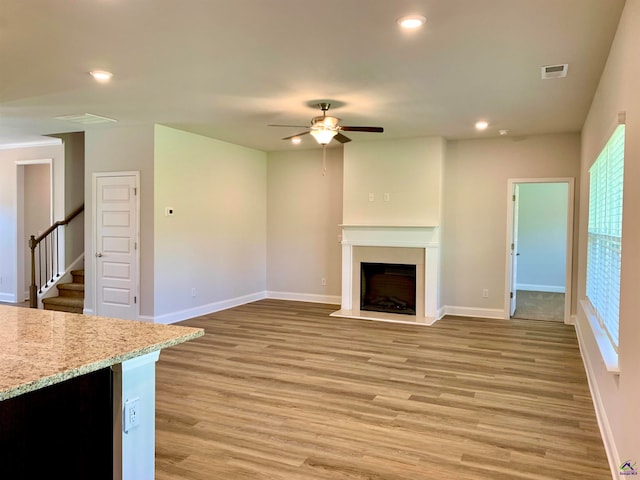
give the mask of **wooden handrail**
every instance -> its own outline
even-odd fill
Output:
[[[45,230],[42,234],[37,237],[30,235],[29,244],[31,252],[31,284],[29,288],[29,300],[31,308],[37,308],[38,304],[37,296],[38,294],[38,287],[36,283],[35,251],[39,244],[46,239],[49,235],[60,227],[68,224],[77,216],[84,211],[84,204],[70,213],[64,220],[58,221],[53,224]],[[59,245],[56,232],[56,238],[55,242],[56,250],[56,260],[55,265],[59,275],[59,267],[57,254]],[[47,244],[45,240],[45,270],[45,276],[49,276],[46,268],[48,265]],[[51,252],[52,257],[51,262],[51,280],[53,280],[53,269],[54,265],[53,260],[53,248]],[[40,276],[40,283],[42,280],[42,273],[39,266]],[[41,254],[39,254],[39,261],[42,262]],[[49,279],[47,278],[45,285],[49,283]],[[53,243],[53,239],[50,239],[49,243]]]
[[[56,222],[46,229],[41,235],[37,237],[31,236],[30,245],[31,249],[33,250],[37,244],[41,242],[45,238],[53,231],[60,226],[67,225],[71,221],[77,216],[84,211],[84,204],[83,204],[68,215],[64,220]],[[32,240],[35,244],[31,245]]]

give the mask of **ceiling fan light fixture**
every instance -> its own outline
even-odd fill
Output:
[[[310,133],[316,140],[320,145],[326,145],[331,142],[334,136],[338,133],[338,129],[336,128],[324,126],[315,126],[311,128]]]
[[[302,139],[299,137],[292,137],[291,139],[291,143],[295,145],[299,145],[301,143]]]
[[[310,129],[310,133],[320,145],[327,145],[339,131],[338,122],[339,124],[340,119],[335,117],[329,116],[325,115],[314,117],[312,121],[312,125]]]

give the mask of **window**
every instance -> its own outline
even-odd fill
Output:
[[[617,353],[619,338],[619,311],[623,199],[624,152],[625,133],[625,124],[618,126],[589,171],[590,179],[586,293],[601,327],[606,333]]]

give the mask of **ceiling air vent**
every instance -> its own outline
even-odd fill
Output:
[[[55,117],[56,119],[86,125],[91,125],[104,123],[117,122],[117,120],[88,113],[82,114],[75,114]]]
[[[568,64],[560,64],[558,65],[549,65],[541,67],[541,78],[546,79],[561,78],[566,77],[568,68]]]

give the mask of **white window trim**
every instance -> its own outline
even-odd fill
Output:
[[[588,297],[580,300],[579,304],[589,324],[607,371],[610,373],[620,375],[619,356],[608,333],[602,325]],[[600,151],[604,149],[618,126],[622,124],[626,124],[626,112],[622,111],[617,114],[615,123],[611,127]]]
[[[602,327],[592,306],[589,300],[585,299],[580,301],[581,307],[591,327],[593,334],[606,368],[609,373],[620,374],[620,371],[618,359],[618,354],[614,348],[612,343],[607,333]]]

